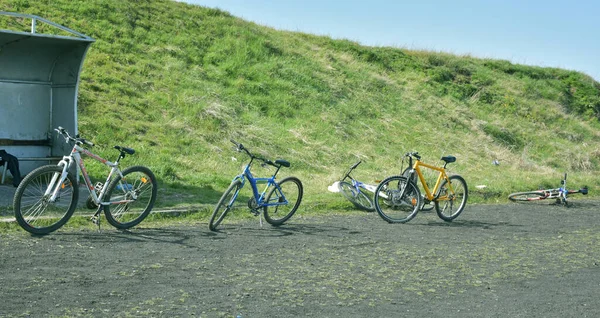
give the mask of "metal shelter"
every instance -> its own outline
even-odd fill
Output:
[[[21,167],[21,173],[26,174],[47,158],[64,155],[63,144],[52,138],[55,127],[61,126],[73,133],[77,133],[77,98],[80,73],[87,50],[95,39],[37,16],[0,11],[0,19],[16,19],[19,23],[31,20],[31,32],[4,30],[0,30],[0,148],[25,161]],[[53,30],[53,34],[39,33],[36,29]]]

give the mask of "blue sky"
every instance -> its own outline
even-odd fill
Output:
[[[243,19],[282,30],[296,31],[355,41],[368,46],[387,46],[418,50],[439,51],[460,55],[507,60],[515,63],[582,71],[600,82],[600,1],[582,0],[456,0],[452,1],[432,0],[406,1],[378,0],[179,0],[185,2],[223,10]]]

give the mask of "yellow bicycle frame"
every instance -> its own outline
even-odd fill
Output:
[[[413,168],[417,174],[425,192],[425,197],[430,201],[444,201],[448,200],[448,194],[436,198],[434,194],[438,192],[439,188],[441,185],[442,180],[444,180],[448,183],[449,193],[454,194],[454,189],[453,189],[445,170],[446,169],[442,167],[438,167],[426,164],[415,158],[415,162]],[[423,167],[434,170],[439,172],[433,191],[430,191],[429,187],[421,171],[421,167]]]

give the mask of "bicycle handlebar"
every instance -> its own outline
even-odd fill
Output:
[[[405,154],[405,156],[417,158],[415,159],[419,160],[421,159],[421,156],[417,153],[419,152],[409,152]]]
[[[359,165],[362,163],[362,160],[360,160],[357,162],[348,169],[344,175],[341,180],[345,180],[348,177],[353,178],[351,177],[350,176],[351,172]]]
[[[236,151],[242,151],[246,152],[247,155],[251,157],[251,159],[257,159],[262,161],[266,164],[276,167],[278,167],[275,163],[268,159],[261,157],[259,157],[253,154],[246,148],[240,143],[239,143],[232,139],[229,140],[236,146]]]
[[[78,136],[72,137],[63,127],[59,126],[58,128],[54,130],[61,134],[65,138],[66,142],[73,141],[77,144],[82,145],[80,144],[85,144],[92,147],[96,145],[94,143],[87,140]]]

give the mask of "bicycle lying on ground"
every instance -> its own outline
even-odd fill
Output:
[[[126,154],[133,155],[134,149],[118,146],[113,146],[120,154],[114,163],[97,156],[82,146],[95,146],[92,142],[78,136],[72,137],[63,127],[57,127],[56,131],[63,137],[67,143],[74,143],[70,154],[66,156],[56,165],[48,165],[40,167],[34,170],[24,178],[14,194],[13,204],[16,220],[22,228],[33,234],[47,234],[58,229],[66,223],[73,214],[77,206],[79,196],[78,175],[82,175],[87,189],[90,194],[87,204],[88,208],[98,209],[91,220],[100,227],[99,215],[103,209],[107,220],[110,224],[119,229],[128,229],[138,224],[147,217],[154,205],[157,195],[157,182],[155,176],[149,168],[142,166],[132,166],[122,171],[118,168],[120,160],[125,158]],[[86,170],[81,155],[84,154],[110,167],[110,171],[104,183],[93,184]],[[71,173],[74,163],[77,168],[75,175]]]
[[[465,207],[468,196],[468,190],[466,182],[461,176],[456,175],[448,176],[446,172],[446,165],[455,162],[456,158],[452,156],[447,156],[440,159],[445,162],[444,167],[438,167],[423,163],[417,152],[410,152],[403,157],[403,161],[408,158],[410,170],[405,170],[402,176],[392,176],[382,181],[376,189],[374,201],[377,212],[383,219],[391,223],[405,223],[414,218],[425,202],[433,201],[438,216],[443,220],[449,222],[458,217]],[[437,171],[438,175],[434,188],[430,189],[421,171],[422,167]],[[420,181],[425,193],[422,195],[417,184]]]
[[[564,178],[561,182],[561,187],[553,189],[543,189],[534,191],[522,192],[513,193],[508,196],[509,200],[516,202],[538,201],[548,199],[556,199],[555,203],[559,204],[563,204],[568,207],[568,195],[573,194],[580,193],[584,195],[588,195],[588,188],[584,187],[578,190],[567,190],[567,173],[565,173]]]
[[[375,209],[374,203],[370,196],[366,194],[363,190],[370,191],[368,192],[374,193],[377,186],[375,185],[366,184],[353,178],[350,173],[363,161],[359,161],[352,165],[340,180],[337,185],[340,192],[351,202],[358,208],[368,211],[374,211]],[[350,181],[346,181],[347,178]]]
[[[279,182],[276,182],[276,176],[282,167],[290,167],[290,163],[282,159],[278,159],[273,162],[270,160],[254,155],[246,148],[241,144],[231,139],[231,141],[236,147],[236,151],[243,151],[250,157],[250,161],[243,169],[242,173],[234,177],[230,185],[218,202],[209,222],[209,229],[214,232],[222,222],[226,215],[234,208],[234,204],[238,197],[240,191],[248,180],[251,186],[253,195],[249,200],[247,204],[250,209],[251,213],[257,216],[262,213],[266,221],[274,226],[279,226],[291,218],[298,208],[301,202],[303,194],[303,187],[301,181],[295,177],[289,177],[285,178]],[[267,178],[255,178],[251,172],[252,163],[256,160],[260,161],[265,165],[269,165],[275,167],[276,169],[272,176]],[[259,193],[258,185],[267,183],[263,191]],[[260,221],[262,226],[262,218]]]

